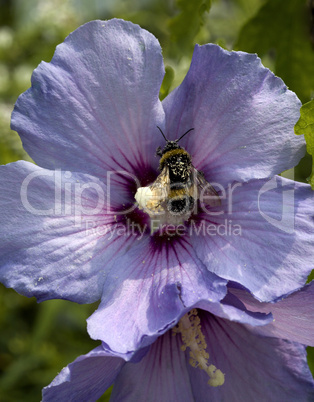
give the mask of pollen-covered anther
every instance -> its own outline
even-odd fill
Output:
[[[173,330],[174,334],[179,333],[181,334],[183,344],[181,348],[184,352],[188,347],[190,350],[190,358],[189,363],[193,367],[205,370],[209,377],[208,385],[215,387],[220,386],[224,384],[224,374],[212,364],[208,364],[209,355],[206,351],[207,346],[204,335],[201,330],[201,325],[200,318],[198,317],[196,309],[193,309],[183,317],[182,317],[177,326]]]

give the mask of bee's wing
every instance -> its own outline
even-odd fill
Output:
[[[150,187],[150,189],[152,193],[152,197],[150,202],[148,206],[150,210],[158,209],[163,203],[167,201],[169,195],[170,189],[170,183],[169,170],[168,166],[165,166],[154,182]]]
[[[191,184],[190,191],[190,195],[193,196],[192,192],[197,195],[197,198],[202,202],[212,207],[221,205],[221,201],[219,195],[213,186],[208,182],[206,180],[202,172],[198,171],[193,165],[191,168],[190,182]]]
[[[154,182],[150,187],[151,191],[153,192],[158,190],[159,189],[166,189],[168,194],[170,190],[170,181],[169,170],[168,166],[165,166]]]

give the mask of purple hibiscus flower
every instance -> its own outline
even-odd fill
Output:
[[[297,164],[305,150],[304,140],[292,132],[299,115],[300,102],[281,80],[264,68],[256,55],[226,51],[215,45],[196,46],[190,69],[183,83],[161,103],[158,96],[164,72],[160,45],[154,36],[134,24],[119,20],[90,22],[76,30],[58,47],[50,64],[42,62],[32,75],[32,87],[19,97],[12,115],[12,126],[21,136],[24,147],[38,166],[22,161],[1,167],[0,281],[23,295],[34,296],[40,301],[58,297],[86,304],[101,299],[100,307],[87,322],[90,336],[102,340],[110,350],[124,354],[149,344],[170,327],[188,310],[200,300],[206,299],[214,303],[224,298],[228,281],[239,283],[262,301],[273,300],[302,286],[313,266],[313,197],[309,186],[289,181],[274,175]],[[145,189],[156,180],[159,173],[155,149],[166,146],[157,126],[161,128],[166,138],[173,142],[191,129],[171,155],[178,157],[172,165],[172,173],[183,176],[190,167],[189,157],[200,174],[198,180],[212,183],[211,192],[220,196],[218,205],[199,204],[198,195],[193,200],[197,209],[189,211],[185,219],[176,221],[169,214],[170,231],[152,231],[151,214],[136,207],[135,196],[138,188]],[[140,206],[147,205],[146,194]],[[180,187],[173,192],[182,196]]]
[[[306,361],[305,345],[314,345],[314,282],[275,304],[258,302],[248,292],[230,288],[227,297],[220,303],[199,302],[198,308],[181,318],[178,326],[169,330],[155,341],[151,346],[137,352],[127,361],[110,353],[100,346],[85,355],[78,358],[67,367],[63,369],[50,385],[43,389],[43,402],[59,400],[81,400],[96,401],[113,383],[112,401],[240,401],[308,401],[314,399],[314,382]]]

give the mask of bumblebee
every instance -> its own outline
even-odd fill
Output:
[[[182,138],[195,128],[192,128],[185,132],[179,139],[172,141],[167,139],[158,125],[157,127],[166,141],[164,148],[158,147],[156,153],[160,157],[159,166],[160,173],[156,180],[150,187],[150,193],[151,201],[147,203],[147,207],[151,212],[156,211],[164,211],[173,215],[189,216],[195,207],[198,199],[211,206],[220,205],[220,199],[218,194],[212,185],[207,182],[202,172],[198,171],[192,164],[192,159],[190,154],[183,148],[178,143]]]

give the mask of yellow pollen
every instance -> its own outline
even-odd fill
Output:
[[[188,347],[190,350],[190,358],[189,363],[193,367],[205,370],[209,377],[208,385],[215,387],[220,386],[224,384],[224,374],[212,364],[208,364],[209,355],[206,351],[207,345],[201,329],[200,319],[197,314],[197,309],[193,309],[188,313],[182,317],[177,326],[173,329],[174,335],[177,333],[181,333],[182,340],[183,344],[181,348],[184,352]]]

